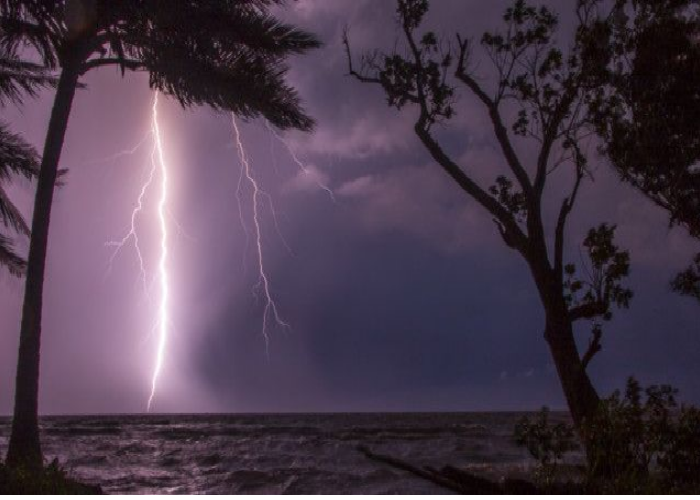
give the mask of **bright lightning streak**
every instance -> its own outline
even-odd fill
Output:
[[[169,285],[167,264],[168,254],[167,208],[168,194],[168,166],[165,156],[158,112],[158,93],[154,93],[151,115],[151,130],[133,149],[123,151],[102,161],[113,161],[122,156],[133,154],[151,137],[154,145],[151,154],[151,164],[146,181],[141,187],[137,201],[136,206],[131,213],[129,230],[125,236],[119,240],[107,242],[106,246],[115,247],[110,259],[110,271],[116,257],[129,242],[133,241],[139,265],[139,274],[141,278],[146,296],[150,299],[145,260],[141,249],[139,235],[137,228],[137,220],[144,210],[145,199],[156,179],[158,172],[161,184],[160,197],[157,207],[160,236],[160,254],[158,268],[158,279],[160,286],[160,297],[157,315],[151,334],[158,333],[155,364],[152,375],[150,396],[147,405],[147,411],[150,411],[155,395],[160,374],[162,369],[167,341],[169,324],[168,315]]]
[[[154,98],[152,112],[152,126],[154,141],[154,149],[157,154],[157,162],[160,168],[161,176],[161,195],[158,205],[158,215],[160,226],[161,239],[160,250],[160,257],[158,269],[160,280],[160,289],[161,293],[158,317],[158,341],[155,365],[152,378],[151,391],[146,410],[150,411],[157,386],[158,379],[162,368],[168,334],[168,311],[169,285],[167,269],[168,245],[168,237],[166,216],[168,187],[168,173],[158,116],[158,92]]]
[[[241,173],[237,192],[239,207],[241,206],[241,189],[243,180],[246,180],[252,189],[252,204],[253,224],[257,257],[259,279],[258,284],[264,294],[265,306],[262,321],[262,334],[265,340],[266,350],[269,357],[269,344],[268,323],[270,316],[279,327],[290,328],[289,324],[282,319],[278,311],[277,305],[272,296],[268,277],[265,268],[263,254],[259,209],[261,196],[270,196],[262,190],[253,174],[251,166],[241,139],[240,131],[234,114],[232,112],[231,119],[235,141],[241,165]]]
[[[86,163],[85,165],[95,165],[109,163],[113,163],[122,157],[131,156],[135,154],[149,139],[151,134],[150,135],[150,131],[146,136],[141,139],[136,145],[131,148],[123,150],[108,157],[93,160]]]
[[[116,247],[112,255],[111,255],[108,272],[110,272],[115,258],[129,241],[133,241],[139,263],[140,270],[139,274],[143,283],[144,290],[147,296],[149,295],[146,279],[146,270],[143,255],[141,251],[138,234],[136,226],[136,222],[139,215],[143,210],[143,206],[144,198],[149,188],[153,182],[157,166],[154,156],[155,154],[155,148],[152,157],[152,165],[147,180],[142,186],[137,202],[137,205],[131,213],[130,226],[129,232],[120,240],[107,242],[105,246]]]
[[[290,145],[272,126],[266,119],[265,124],[270,134],[282,144],[288,152],[293,161],[304,175],[309,176],[317,186],[328,194],[331,200],[335,203],[336,201],[335,195],[332,189],[318,179],[316,174],[309,169],[298,157]]]
[[[164,362],[169,333],[169,314],[168,242],[168,166],[165,155],[158,111],[158,92],[153,99],[150,132],[134,148],[122,151],[111,157],[99,161],[102,162],[114,161],[123,156],[132,155],[148,140],[152,138],[151,164],[147,178],[141,188],[136,205],[131,214],[129,230],[123,238],[105,244],[115,249],[110,259],[110,270],[116,257],[127,244],[133,241],[138,259],[141,278],[147,298],[149,296],[145,261],[141,250],[139,236],[137,229],[137,220],[144,210],[145,199],[157,177],[161,180],[160,197],[157,208],[160,231],[160,254],[157,273],[160,291],[160,297],[156,319],[151,334],[158,334],[155,362],[151,380],[151,389],[147,405],[147,412],[151,410]],[[241,224],[246,236],[246,250],[251,237],[251,232],[243,214],[242,206],[244,184],[248,184],[252,191],[252,227],[257,259],[258,281],[253,290],[263,292],[265,303],[262,320],[262,332],[268,357],[270,339],[268,330],[271,320],[280,328],[291,328],[282,318],[270,289],[270,282],[265,266],[260,218],[263,205],[261,199],[267,199],[275,228],[286,248],[293,253],[280,232],[275,207],[271,196],[262,189],[255,176],[243,143],[235,115],[232,113],[231,118],[235,141],[241,167],[236,192]],[[283,144],[302,173],[311,177],[318,187],[328,193],[332,201],[336,201],[333,191],[319,180],[314,172],[304,165],[287,142],[266,122],[267,127],[273,137]],[[175,220],[174,223],[181,233],[186,235]]]

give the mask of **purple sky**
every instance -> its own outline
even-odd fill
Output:
[[[346,78],[346,62],[340,39],[346,23],[357,51],[394,45],[394,2],[370,0],[299,0],[282,14],[287,20],[317,33],[326,45],[321,50],[292,60],[290,79],[319,125],[313,134],[287,133],[290,145],[316,175],[335,190],[337,203],[300,173],[285,150],[258,121],[242,127],[255,171],[277,205],[279,228],[293,252],[287,251],[267,211],[263,215],[264,248],[273,294],[292,331],[272,330],[269,360],[261,333],[263,303],[251,293],[256,280],[253,247],[246,248],[235,195],[239,169],[228,118],[203,109],[182,111],[175,102],[162,100],[163,127],[171,168],[171,336],[154,410],[184,412],[532,409],[546,403],[561,408],[563,399],[542,335],[543,315],[523,259],[504,247],[489,217],[461,192],[430,159],[412,133],[414,109],[398,113],[387,107],[381,90]],[[112,156],[135,146],[148,131],[151,94],[144,74],[121,77],[115,68],[91,73],[73,108],[62,164],[71,171],[54,204],[45,295],[40,409],[44,413],[142,412],[149,394],[155,342],[149,334],[155,318],[156,300],[149,301],[139,283],[138,259],[130,246],[109,266],[111,251],[104,243],[123,237],[148,167],[149,144],[130,155]],[[670,275],[685,265],[697,247],[680,229],[668,230],[665,215],[627,187],[620,185],[601,159],[593,183],[585,186],[570,228],[569,260],[578,261],[578,245],[588,227],[603,221],[618,223],[619,244],[631,250],[634,299],[630,310],[621,312],[606,330],[604,350],[591,365],[592,376],[603,394],[623,385],[627,375],[635,374],[645,383],[673,383],[689,401],[700,402],[697,370],[700,348],[697,336],[698,306],[669,292]],[[474,100],[464,94],[458,105],[459,114],[442,135],[449,151],[481,179],[494,180],[503,165],[492,139],[487,118]],[[0,285],[0,414],[11,413],[22,284],[2,273]],[[444,0],[435,3],[427,23],[448,35],[458,31],[479,38],[483,31],[497,26],[507,0]],[[3,117],[38,146],[42,144],[52,97],[50,91],[21,109],[3,109]],[[150,281],[155,277],[157,261],[157,190],[152,191],[138,222]],[[32,186],[19,184],[12,191],[26,214],[30,212]],[[548,206],[559,205],[562,178],[553,180]],[[532,146],[518,144],[523,157],[532,157]],[[485,59],[479,67],[487,79],[489,65]],[[574,2],[552,2],[561,9]]]

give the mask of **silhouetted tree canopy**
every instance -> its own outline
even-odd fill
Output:
[[[301,110],[298,95],[285,81],[285,57],[319,46],[319,42],[310,34],[280,22],[268,13],[267,8],[281,0],[80,0],[0,0],[1,45],[13,49],[27,43],[38,52],[44,64],[50,68],[64,66],[68,57],[79,58],[80,72],[84,73],[96,67],[115,64],[126,70],[148,70],[152,88],[174,96],[184,105],[207,105],[219,110],[232,111],[244,118],[263,116],[277,127],[309,130],[314,122]],[[71,49],[79,40],[82,44],[79,53]]]
[[[617,0],[611,15],[596,25],[598,46],[606,49],[598,52],[603,56],[598,82],[601,86],[592,110],[592,117],[603,140],[603,150],[624,181],[633,185],[669,214],[671,224],[682,224],[695,238],[700,238],[700,4],[695,0]],[[673,281],[674,290],[699,298],[700,281],[700,253],[693,264]]]
[[[604,140],[604,150],[623,179],[631,183],[669,212],[672,222],[685,225],[693,235],[700,237],[700,170],[696,167],[700,159],[700,54],[700,6],[693,0],[618,0],[613,14],[601,30],[608,40],[606,72],[601,72],[605,93],[593,110],[596,123]]]
[[[685,270],[678,274],[672,282],[672,286],[674,290],[682,295],[694,298],[700,301],[700,253],[695,256],[692,264]]]

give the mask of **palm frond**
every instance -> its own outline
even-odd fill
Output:
[[[9,238],[1,234],[0,235],[0,267],[5,267],[12,276],[21,277],[24,275],[26,268],[26,261],[15,252],[13,248],[12,243]]]
[[[41,59],[43,65],[49,68],[56,68],[58,63],[58,52],[61,45],[60,41],[65,33],[64,14],[64,0],[0,0],[0,46],[12,54],[22,47],[29,46],[35,50]]]
[[[21,103],[23,95],[28,95],[31,97],[36,97],[38,91],[43,88],[54,86],[58,81],[41,65],[20,59],[16,54],[8,52],[6,48],[0,46],[0,105],[5,105],[7,100],[17,104]]]
[[[37,176],[39,171],[39,156],[34,147],[27,142],[19,135],[10,132],[5,124],[0,122],[0,183],[10,180],[12,174],[19,175],[29,179]]]
[[[149,17],[150,26],[138,26],[143,33],[150,31],[150,35],[158,37],[162,41],[164,37],[185,37],[204,50],[216,48],[223,53],[239,50],[243,47],[269,57],[282,57],[320,47],[319,41],[311,34],[281,22],[273,16],[256,6],[257,2],[247,5],[242,2],[224,2],[212,0],[193,0],[181,2],[177,9],[166,7],[161,0],[152,2],[154,7]]]
[[[27,236],[30,234],[30,229],[25,221],[23,216],[16,206],[12,202],[7,194],[0,184],[0,222],[7,227],[9,227],[21,234]]]
[[[178,9],[166,8],[162,2],[154,1],[149,23],[125,32],[123,39],[130,47],[129,52],[137,54],[151,73],[151,86],[175,96],[183,106],[196,105],[207,105],[219,110],[231,111],[245,118],[262,116],[281,129],[294,128],[309,131],[313,126],[313,120],[303,112],[298,94],[285,81],[287,69],[284,61],[287,56],[303,52],[321,45],[313,35],[282,23],[260,9],[270,2],[222,2],[211,0],[189,0],[178,5]]]
[[[207,105],[217,110],[233,112],[246,119],[262,116],[281,129],[295,128],[308,131],[313,125],[313,120],[300,110],[300,103],[297,93],[283,81],[286,68],[280,65],[272,67],[263,59],[246,52],[235,55],[229,55],[230,60],[223,65],[217,61],[204,57],[192,49],[171,44],[143,56],[151,76],[150,82],[153,87],[176,97],[183,106],[198,105]],[[192,75],[207,75],[201,78],[193,78]]]
[[[282,22],[269,13],[270,6],[283,4],[284,0],[136,0],[91,0],[89,14],[91,30],[84,41],[93,53],[84,69],[111,63],[119,65],[123,72],[127,69],[145,69],[150,72],[151,86],[176,97],[182,105],[208,105],[220,110],[232,111],[246,118],[262,116],[280,128],[312,129],[313,121],[303,110],[297,92],[286,83],[285,58],[318,47],[321,43],[311,34]],[[28,44],[36,50],[47,68],[56,68],[67,42],[66,13],[67,0],[0,0],[0,46],[12,53],[22,44]]]

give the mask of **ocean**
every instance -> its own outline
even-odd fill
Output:
[[[45,417],[41,419],[43,451],[47,459],[57,458],[73,477],[102,486],[106,493],[249,494],[423,494],[448,493],[438,486],[368,459],[356,449],[363,444],[373,451],[394,456],[420,466],[452,465],[467,468],[494,478],[521,473],[533,465],[526,451],[516,446],[512,437],[515,424],[523,413],[364,413],[357,414],[121,415],[107,416]],[[10,432],[10,418],[1,418],[0,423],[0,453],[5,456]]]

